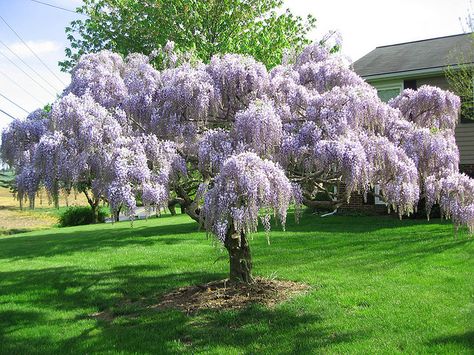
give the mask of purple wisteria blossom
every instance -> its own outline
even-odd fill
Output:
[[[214,233],[224,244],[228,229],[233,229],[234,233],[240,234],[242,232],[246,234],[256,231],[261,210],[265,211],[265,216],[275,215],[284,227],[288,208],[293,199],[293,186],[280,167],[271,161],[262,159],[256,153],[242,153],[233,156],[225,161],[212,189],[207,193],[203,208],[207,230]],[[270,224],[264,224],[266,229],[270,228]]]
[[[228,249],[234,278],[248,281],[251,276],[251,260],[247,241],[248,233],[255,231],[259,222],[268,230],[272,213],[284,224],[289,203],[295,199],[309,205],[336,208],[356,191],[366,194],[377,185],[381,188],[380,197],[401,216],[414,212],[422,194],[426,196],[428,210],[435,202],[458,225],[474,226],[473,180],[458,172],[459,153],[453,136],[459,113],[459,98],[452,93],[424,85],[418,91],[406,90],[387,104],[379,99],[375,90],[352,71],[346,60],[323,45],[312,44],[299,53],[288,55],[282,64],[268,71],[264,65],[247,56],[228,54],[214,56],[207,64],[191,59],[191,55],[175,53],[171,42],[157,54],[162,56],[166,69],[159,71],[150,65],[150,58],[139,54],[132,54],[125,58],[107,51],[83,56],[72,73],[72,82],[59,99],[53,103],[51,112],[35,111],[25,120],[14,120],[2,135],[1,157],[16,169],[19,197],[32,199],[39,189],[46,188],[52,197],[75,190],[85,192],[92,207],[105,200],[115,212],[124,207],[132,217],[139,200],[149,209],[178,204],[194,219],[202,222]],[[330,197],[323,202],[316,199],[322,192]]]
[[[65,89],[65,94],[71,93],[77,96],[81,96],[85,94],[89,94],[101,105],[107,108],[111,108],[119,106],[127,95],[127,89],[122,77],[124,66],[123,58],[119,55],[105,50],[95,54],[87,54],[81,57],[78,63],[71,73],[71,84]]]
[[[432,129],[436,128],[441,129],[454,129],[458,121],[458,114],[460,103],[460,98],[450,92],[442,90],[436,87],[424,85],[417,90],[407,89],[403,91],[400,95],[389,102],[389,105],[400,110],[401,114],[408,120],[415,123],[418,126]]]
[[[474,225],[472,221],[474,220],[474,180],[470,178],[466,175],[461,173],[448,173],[438,181],[434,176],[427,177],[426,188],[426,192],[428,213],[433,204],[438,203],[442,209],[443,213],[446,218],[451,218],[457,228],[461,225],[467,225],[471,233],[474,232]]]
[[[248,150],[254,151],[261,156],[265,157],[269,157],[275,153],[280,146],[283,133],[282,128],[282,122],[280,118],[277,114],[271,101],[263,101],[258,99],[250,103],[247,109],[240,111],[236,114],[234,128],[232,133],[237,141],[244,143]]]

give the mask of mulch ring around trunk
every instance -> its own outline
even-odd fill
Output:
[[[202,285],[183,287],[164,295],[158,304],[153,305],[148,307],[155,309],[178,309],[188,313],[193,313],[200,310],[221,310],[240,309],[254,303],[260,304],[271,307],[290,298],[308,291],[310,287],[306,284],[290,281],[276,280],[260,278],[255,278],[254,282],[250,284],[238,283],[231,283],[228,279],[210,282]]]
[[[138,318],[143,314],[153,310],[157,311],[171,309],[177,309],[189,314],[202,310],[224,310],[241,309],[253,304],[259,304],[270,308],[295,296],[306,293],[310,290],[310,286],[306,284],[290,281],[260,278],[255,278],[253,283],[249,284],[239,283],[231,283],[228,279],[210,282],[205,284],[179,288],[158,298],[143,298],[139,300],[124,299],[110,309],[90,314],[89,317],[109,323],[114,321],[117,317]]]

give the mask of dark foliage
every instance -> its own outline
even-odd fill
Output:
[[[76,206],[75,207],[71,207],[61,214],[59,220],[59,225],[62,227],[85,225],[94,223],[94,215],[93,211],[90,207]],[[98,209],[98,217],[97,219],[98,223],[103,223],[108,213],[105,209]]]

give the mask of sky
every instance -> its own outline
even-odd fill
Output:
[[[47,66],[44,66],[0,18],[0,110],[16,118],[25,118],[27,113],[54,101],[57,94],[61,92],[69,82],[69,75],[60,71],[57,63],[64,58],[64,51],[68,43],[64,30],[73,19],[84,18],[80,15],[38,3],[33,0],[0,0],[0,15],[19,36]],[[400,0],[396,1],[374,0],[286,0],[284,6],[297,15],[304,16],[311,14],[317,18],[317,28],[310,35],[310,39],[319,40],[327,31],[338,30],[343,38],[342,52],[355,61],[378,46],[463,33],[460,18],[464,18],[473,5],[467,0]],[[42,2],[72,10],[81,5],[82,0],[41,0]],[[0,132],[13,119],[0,111]]]

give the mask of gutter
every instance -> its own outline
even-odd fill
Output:
[[[474,63],[465,63],[458,65],[459,64],[454,65],[442,66],[438,67],[426,68],[411,70],[396,72],[389,72],[385,73],[373,74],[362,76],[366,81],[373,81],[390,79],[413,78],[417,78],[433,76],[435,74],[444,74],[445,69],[448,67],[452,67],[453,69],[457,69],[460,65],[464,65],[468,64],[474,65]]]

